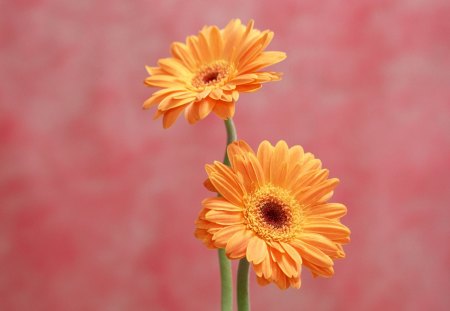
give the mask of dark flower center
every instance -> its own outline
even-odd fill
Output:
[[[212,71],[204,75],[202,79],[205,84],[208,84],[217,80],[219,74],[220,73],[216,71]]]
[[[266,223],[276,228],[281,228],[285,225],[286,225],[290,218],[286,211],[286,209],[281,205],[277,202],[276,202],[268,201],[270,202],[265,202],[261,207],[260,211],[262,217]]]

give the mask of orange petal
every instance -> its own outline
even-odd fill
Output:
[[[171,52],[173,56],[174,57],[179,59],[185,66],[191,70],[195,70],[196,66],[196,62],[195,61],[189,52],[187,47],[186,45],[179,42],[174,42],[171,46]]]
[[[281,246],[280,242],[274,241],[269,241],[268,243],[270,247],[274,248],[276,250],[281,253],[284,253],[285,251],[283,247]]]
[[[300,276],[298,277],[294,277],[289,279],[289,285],[294,288],[299,289],[301,286],[301,281]]]
[[[235,112],[235,103],[231,102],[217,101],[215,107],[214,105],[213,111],[217,116],[224,120],[228,119],[233,117]]]
[[[296,176],[292,176],[292,179],[289,179],[287,185],[289,185],[292,190],[293,195],[296,196],[302,193],[304,193],[311,189],[311,184],[308,182],[316,177],[315,176],[320,172],[316,170],[306,171],[300,166],[302,165],[299,165],[294,168],[295,172],[297,175]],[[290,176],[286,177],[290,178]]]
[[[257,283],[262,286],[266,286],[266,285],[270,284],[270,281],[265,278],[261,277],[258,277],[257,275]]]
[[[259,146],[257,153],[257,157],[259,162],[260,163],[264,173],[265,177],[266,180],[270,180],[270,170],[271,160],[273,152],[273,146],[267,141],[263,141]]]
[[[245,231],[246,226],[242,225],[233,225],[231,226],[227,226],[219,230],[212,236],[212,240],[213,240],[216,247],[219,248],[225,248],[228,242],[234,234],[241,231]]]
[[[206,116],[210,114],[210,113],[213,109],[215,105],[215,101],[207,99],[203,99],[199,104],[199,108],[198,113],[200,121],[201,120],[205,118]]]
[[[284,254],[272,249],[271,252],[272,256],[277,263],[280,268],[287,277],[295,277],[299,275],[299,267],[301,266],[285,253]]]
[[[212,61],[213,60],[211,55],[210,48],[208,43],[209,33],[211,29],[211,27],[205,27],[198,35],[198,43],[200,55],[201,58],[204,63],[208,63]]]
[[[306,259],[307,260],[316,265],[323,267],[328,267],[333,266],[333,262],[330,258],[329,256],[328,256],[319,249],[300,240],[295,240],[291,242],[291,245],[296,248],[299,252],[302,258]]]
[[[171,100],[166,100],[162,101],[158,107],[158,109],[163,111],[186,105],[194,102],[195,101],[195,97],[189,97],[181,99],[176,99],[173,97],[168,97],[166,98]]]
[[[245,257],[246,251],[247,246],[251,237],[253,237],[254,233],[253,232],[249,230],[244,230],[246,231],[236,233],[231,237],[226,246],[226,252],[227,256],[231,259],[239,259]]]
[[[227,200],[236,205],[242,206],[242,199],[243,195],[241,195],[242,191],[239,192],[240,186],[238,186],[238,182],[234,182],[227,179],[222,176],[215,173],[210,174],[210,179],[216,189],[218,190],[219,194],[226,198]]]
[[[308,171],[305,170],[305,173],[301,174],[300,178],[298,178],[297,187],[297,188],[301,188],[307,186],[315,186],[320,184],[325,181],[328,177],[329,176],[329,172],[327,169],[315,170],[316,169]]]
[[[240,61],[239,63],[238,70],[242,72],[250,72],[245,68],[256,66],[255,61],[261,59],[262,52],[265,48],[269,44],[273,37],[273,32],[266,30],[255,40],[248,41],[248,45],[244,47],[246,51],[238,56]],[[283,53],[281,52],[271,52],[274,53]],[[268,51],[264,53],[269,53]],[[251,70],[254,72],[255,70]]]
[[[267,52],[263,52],[256,58],[251,62],[250,62],[244,67],[240,68],[240,71],[244,73],[257,71],[262,68],[278,63],[282,61],[286,58],[286,54],[284,52],[272,51],[265,51]]]
[[[145,66],[146,70],[147,71],[149,75],[157,75],[164,74],[164,73],[161,69],[160,67],[155,67]]]
[[[318,233],[324,235],[328,238],[333,241],[336,239],[342,238],[346,239],[350,234],[350,230],[344,225],[337,221],[325,218],[319,217],[308,217],[303,226],[304,232],[309,233]]]
[[[332,254],[336,254],[339,252],[341,252],[334,242],[333,242],[324,236],[319,234],[313,233],[307,233],[303,232],[299,237],[298,239],[306,243],[318,248],[328,255]]]
[[[152,94],[152,96],[144,102],[143,107],[145,109],[147,109],[154,105],[159,103],[166,98],[169,97],[169,98],[175,95],[177,95],[181,93],[185,93],[186,91],[181,89],[178,87],[172,87],[170,88],[165,88],[158,91]]]
[[[224,45],[224,51],[223,55],[227,61],[233,60],[235,53],[236,55],[236,50],[239,46],[238,44],[245,30],[245,28],[241,25],[241,21],[238,19],[234,20],[231,20],[227,25],[223,31]]]
[[[300,161],[304,154],[304,151],[302,147],[298,145],[294,146],[289,149],[288,161],[289,165],[288,164],[289,169],[291,169],[297,165]]]
[[[263,170],[259,162],[254,153],[252,153],[247,155],[248,167],[252,170],[258,185],[262,185],[265,183],[265,179]]]
[[[338,219],[342,217],[347,214],[347,210],[346,206],[340,203],[328,203],[320,205],[312,206],[305,210],[305,211],[308,216],[319,217],[327,218],[332,219]]]
[[[173,125],[173,124],[184,109],[184,106],[180,106],[173,109],[167,110],[169,111],[164,112],[163,119],[163,128],[168,128]]]
[[[235,225],[242,224],[244,219],[243,218],[242,213],[238,212],[234,212],[217,210],[211,210],[206,213],[205,218],[208,221],[216,223],[222,225]]]
[[[263,276],[267,277],[265,278],[270,278],[272,275],[272,267],[271,260],[269,256],[266,256],[266,257],[261,264],[262,264],[262,268]]]
[[[149,86],[160,87],[173,87],[178,84],[178,85],[182,86],[183,84],[180,80],[173,76],[167,75],[152,75],[154,76],[147,77],[144,81],[145,84]]]
[[[288,147],[285,141],[279,141],[275,146],[271,160],[270,169],[270,181],[276,185],[283,186],[285,181],[287,170],[287,165]]]
[[[265,182],[264,174],[260,164],[256,157],[253,153],[248,152],[247,154],[234,154],[230,159],[232,164],[233,170],[243,178],[243,184],[245,185],[247,192],[252,192],[256,186],[262,186]]]
[[[245,84],[236,86],[236,91],[241,92],[254,92],[260,89],[262,86],[262,85],[258,83],[256,84]]]
[[[288,289],[289,285],[288,279],[284,273],[279,273],[278,277],[275,279],[274,280],[275,284],[282,290]]]
[[[231,160],[233,164],[232,165],[233,169],[237,176],[241,179],[241,183],[242,183],[246,190],[246,192],[252,192],[256,182],[254,177],[248,169],[247,168],[245,156],[237,154],[239,155],[235,155],[229,160]]]
[[[211,181],[220,194],[232,203],[239,206],[242,206],[242,198],[245,194],[245,190],[237,178],[234,172],[228,167],[222,163],[215,161],[213,165],[206,165],[205,168],[208,174]]]
[[[209,178],[207,178],[203,183],[204,187],[208,190],[212,192],[218,192],[217,190],[211,182]]]
[[[186,38],[186,45],[188,49],[189,54],[191,54],[195,63],[196,63],[196,67],[201,63],[200,59],[201,60],[198,49],[198,40],[197,36],[191,35]]]
[[[297,200],[305,204],[314,202],[321,197],[334,190],[334,189],[340,181],[336,178],[332,178],[325,181],[319,185],[312,186],[310,190],[304,193],[300,194],[296,196]]]
[[[166,72],[176,77],[187,77],[191,75],[190,71],[178,60],[174,58],[163,58],[158,61],[158,65]]]
[[[334,268],[332,266],[326,267],[322,267],[314,264],[306,260],[304,260],[303,264],[308,268],[310,269],[313,275],[313,277],[321,276],[324,277],[329,277],[333,276],[334,272]]]
[[[210,35],[209,40],[210,45],[213,59],[220,59],[222,55],[223,49],[223,41],[222,36],[219,29],[215,26],[212,26],[209,35]]]
[[[238,206],[235,205],[231,203],[223,198],[208,198],[202,201],[202,205],[206,208],[212,210],[217,210],[235,212],[242,212],[242,207]]]
[[[309,153],[305,153],[304,157],[301,159],[303,160],[302,163],[303,171],[317,170],[322,168],[322,164],[320,160],[315,158],[314,155],[308,152]]]
[[[250,84],[254,82],[257,78],[257,77],[254,73],[250,74],[239,75],[230,81],[229,83],[231,83],[235,85]]]
[[[266,242],[256,236],[254,236],[249,242],[247,247],[246,254],[247,259],[249,262],[253,262],[254,264],[258,264],[262,262],[268,254]]]
[[[212,90],[209,94],[210,97],[214,100],[221,100],[223,94],[223,90],[220,88],[216,88]]]
[[[298,266],[300,266],[302,262],[302,259],[297,250],[293,247],[287,243],[280,241],[281,246],[283,247],[286,252],[291,258],[292,260],[298,264]]]
[[[249,152],[253,153],[253,151],[251,147],[243,140],[238,140],[233,142],[227,146],[227,152],[230,159],[235,155],[240,155],[245,154]]]
[[[199,103],[192,103],[188,105],[187,104],[185,111],[185,118],[188,122],[189,124],[193,124],[197,122],[200,118],[199,117]]]

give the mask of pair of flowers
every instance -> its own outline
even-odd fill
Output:
[[[284,141],[280,141],[274,146],[265,141],[260,144],[256,152],[243,140],[228,144],[227,153],[230,162],[230,166],[217,162],[206,166],[208,178],[204,185],[210,190],[219,193],[220,197],[209,197],[202,202],[203,207],[196,222],[195,236],[210,248],[225,249],[227,257],[231,259],[246,259],[253,267],[259,284],[264,285],[274,282],[279,288],[301,287],[301,266],[307,266],[315,276],[331,277],[334,273],[332,260],[345,257],[342,245],[349,242],[349,229],[340,222],[340,218],[346,214],[347,208],[341,203],[328,203],[338,182],[337,178],[328,178],[329,173],[311,153],[305,153],[301,146],[288,147]],[[260,31],[253,28],[253,20],[245,26],[238,20],[231,20],[223,30],[213,26],[205,26],[197,36],[189,36],[185,43],[173,42],[171,49],[172,57],[159,60],[157,67],[146,67],[150,75],[145,81],[148,86],[161,88],[145,101],[144,109],[157,105],[156,118],[162,117],[164,129],[170,127],[183,112],[188,122],[192,124],[203,119],[212,112],[222,119],[229,120],[234,116],[236,102],[241,92],[252,92],[258,90],[264,82],[280,80],[281,73],[260,70],[281,61],[287,56],[283,52],[265,51],[273,36],[271,31]]]

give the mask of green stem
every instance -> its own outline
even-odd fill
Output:
[[[232,278],[231,263],[226,256],[225,249],[219,249],[218,252],[220,270],[221,280],[221,311],[232,311],[232,304],[233,300],[232,293]]]
[[[237,140],[237,136],[236,129],[232,120],[233,119],[227,119],[226,121],[225,119],[225,124],[227,135],[227,146],[231,143]],[[225,154],[223,163],[228,166],[230,166],[230,163],[227,152],[225,149]]]
[[[237,297],[238,311],[250,311],[249,300],[249,289],[248,285],[249,273],[248,274],[249,268],[249,263],[246,258],[242,258],[239,263],[237,278]]]
[[[221,280],[221,311],[231,311],[232,309],[233,296],[232,295],[232,275],[231,262],[226,256],[224,249],[219,249],[218,252],[220,270]],[[232,119],[225,120],[225,124],[227,135],[227,146],[234,141],[237,140],[237,136],[235,127]],[[230,166],[230,163],[226,149],[223,163],[228,166]]]

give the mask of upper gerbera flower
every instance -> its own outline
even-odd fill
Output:
[[[267,140],[260,144],[257,154],[242,140],[229,145],[228,152],[231,168],[219,162],[205,166],[209,178],[206,183],[208,189],[219,192],[222,197],[208,198],[202,202],[203,208],[196,223],[195,235],[209,247],[216,248],[225,248],[227,256],[232,259],[246,258],[252,264],[257,276],[258,283],[264,285],[274,281],[282,290],[291,286],[299,288],[301,283],[301,265],[308,267],[314,275],[328,277],[334,275],[333,260],[346,256],[341,245],[349,242],[349,229],[338,220],[346,214],[346,207],[339,203],[328,203],[338,182],[336,178],[328,179],[328,170],[321,168],[321,162],[310,153],[305,153],[300,145],[289,148],[283,140],[272,146]]]
[[[259,71],[263,68],[281,61],[286,57],[285,53],[273,51],[264,51],[273,38],[273,32],[266,30],[262,32],[253,28],[253,19],[244,27],[239,19],[230,21],[224,29],[220,29],[216,26],[206,26],[199,32],[198,36],[188,36],[185,44],[175,41],[171,47],[172,58],[159,59],[158,67],[146,67],[150,76],[145,81],[145,85],[162,88],[145,101],[143,107],[147,109],[159,103],[155,118],[163,116],[163,125],[166,129],[173,124],[183,110],[185,110],[185,118],[192,124],[206,117],[211,111],[224,120],[233,117],[236,102],[240,92],[250,92],[258,90],[264,82],[280,80],[281,74],[276,72]]]

